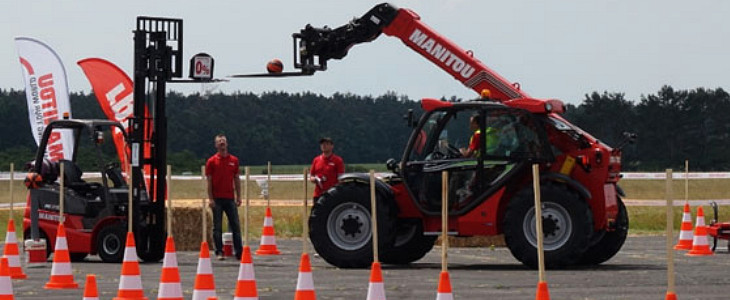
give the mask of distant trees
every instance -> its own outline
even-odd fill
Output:
[[[220,132],[229,136],[230,150],[240,158],[244,165],[261,165],[269,161],[279,164],[308,164],[319,152],[317,140],[322,136],[331,136],[335,141],[335,150],[349,163],[383,163],[389,158],[399,158],[411,132],[402,117],[409,108],[419,112],[419,103],[391,92],[377,97],[337,93],[329,97],[312,93],[269,92],[260,95],[240,92],[228,95],[219,93],[207,96],[205,100],[197,94],[189,95],[170,93],[167,101],[169,162],[179,171],[196,171],[213,152],[213,137]],[[722,89],[675,90],[669,86],[664,86],[657,93],[643,96],[637,101],[626,99],[624,93],[594,92],[587,94],[580,105],[569,105],[565,117],[606,144],[613,146],[620,142],[625,131],[637,133],[639,137],[636,144],[624,147],[623,165],[625,170],[659,171],[668,168],[683,168],[684,159],[690,159],[692,170],[730,170],[730,162],[723,150],[730,148],[730,95]],[[15,162],[17,169],[33,158],[36,148],[28,123],[24,91],[0,90],[0,118],[5,126],[0,126],[0,170],[7,170],[9,162]],[[71,95],[73,117],[78,118],[105,118],[93,94],[75,93]],[[88,157],[81,164],[93,164]]]

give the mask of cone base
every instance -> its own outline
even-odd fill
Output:
[[[148,298],[146,297],[114,297],[113,300],[148,300]]]
[[[692,247],[691,242],[689,245],[685,244],[679,244],[675,245],[673,249],[676,250],[691,250]]]
[[[695,252],[689,252],[684,255],[688,256],[712,256],[714,253],[711,251],[697,251]]]
[[[18,279],[20,280],[27,279],[27,275],[25,274],[15,274],[10,276],[12,280],[13,279]]]
[[[74,282],[66,283],[54,283],[48,282],[44,287],[44,289],[75,289],[80,288],[78,284]]]
[[[314,290],[308,290],[304,291],[296,291],[294,300],[312,300],[316,299],[315,292]]]
[[[159,300],[184,300],[184,298],[182,297],[172,297],[168,298],[164,297],[160,297],[156,299]]]
[[[280,253],[280,251],[276,249],[267,249],[269,250],[264,249],[260,249],[255,252],[256,255],[279,255]]]
[[[667,292],[665,299],[666,300],[677,300],[677,298],[676,294],[671,292]]]

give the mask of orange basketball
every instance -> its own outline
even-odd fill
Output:
[[[267,64],[266,68],[269,73],[281,73],[283,70],[283,63],[278,59],[274,59],[270,61]]]
[[[28,173],[25,178],[24,181],[25,186],[29,189],[35,189],[41,186],[43,180],[41,175],[33,172],[34,173]]]

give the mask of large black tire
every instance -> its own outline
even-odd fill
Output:
[[[380,259],[383,263],[394,264],[408,264],[420,259],[428,253],[433,247],[437,236],[427,236],[423,235],[423,228],[421,220],[417,219],[398,219],[396,222],[396,235],[393,247],[385,249],[380,253]]]
[[[76,252],[71,252],[70,254],[69,252],[70,258],[70,260],[73,262],[82,262],[88,255],[88,253]]]
[[[593,226],[592,215],[588,205],[575,192],[560,184],[547,183],[542,186],[541,191],[543,230],[543,240],[545,263],[546,268],[560,268],[574,264],[588,248]],[[513,256],[527,266],[536,269],[538,265],[537,250],[537,239],[535,225],[534,195],[531,188],[520,191],[508,204],[503,223],[503,230],[505,241]]]
[[[622,247],[626,239],[629,228],[629,219],[627,210],[622,200],[618,197],[617,201],[619,209],[616,221],[616,229],[613,231],[601,231],[594,233],[601,235],[600,240],[588,248],[579,261],[578,264],[585,265],[595,265],[603,263],[613,257]]]
[[[313,206],[309,220],[310,238],[316,251],[324,260],[333,265],[342,268],[362,268],[369,267],[373,260],[370,193],[367,185],[354,182],[347,182],[339,185],[329,190],[321,196]],[[395,235],[395,222],[396,212],[394,202],[383,195],[377,194],[378,240],[379,249],[388,249],[393,246]]]
[[[98,234],[96,243],[97,245],[97,251],[102,261],[110,263],[120,263],[123,259],[126,241],[126,228],[121,224],[112,224],[101,229]]]

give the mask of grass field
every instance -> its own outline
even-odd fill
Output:
[[[630,220],[630,234],[660,234],[665,229],[666,215],[666,207],[633,206],[628,208]],[[274,218],[277,236],[284,237],[296,237],[302,235],[302,207],[273,207]],[[727,180],[713,179],[689,180],[689,199],[723,199],[730,198],[730,189],[725,188],[728,184]],[[621,185],[629,199],[663,199],[665,184],[663,180],[622,180]],[[280,181],[273,181],[270,188],[271,199],[275,201],[281,199],[296,200],[311,196],[313,185],[308,183],[306,196],[302,182]],[[171,188],[172,199],[201,199],[205,193],[203,182],[199,180],[173,180]],[[262,207],[251,207],[251,213],[250,230],[251,238],[258,238],[260,235],[264,211]],[[16,179],[14,186],[14,202],[25,202],[26,190],[21,181]],[[10,202],[9,189],[9,181],[0,181],[0,203],[6,203]],[[675,193],[674,200],[684,200],[684,180],[675,180],[673,188]],[[260,189],[255,182],[248,182],[248,187],[251,199],[260,199]],[[674,207],[674,226],[676,235],[681,223],[682,207]],[[720,207],[719,221],[730,221],[730,206]],[[6,228],[8,216],[8,210],[0,211],[0,228]],[[704,207],[707,224],[712,218],[712,213],[709,205]],[[19,232],[22,211],[16,211],[14,218]],[[0,230],[0,238],[4,240],[4,230]],[[290,166],[292,170],[300,166]],[[243,208],[240,216],[244,215]],[[696,210],[691,213],[695,216]],[[265,170],[264,166],[259,170]]]

